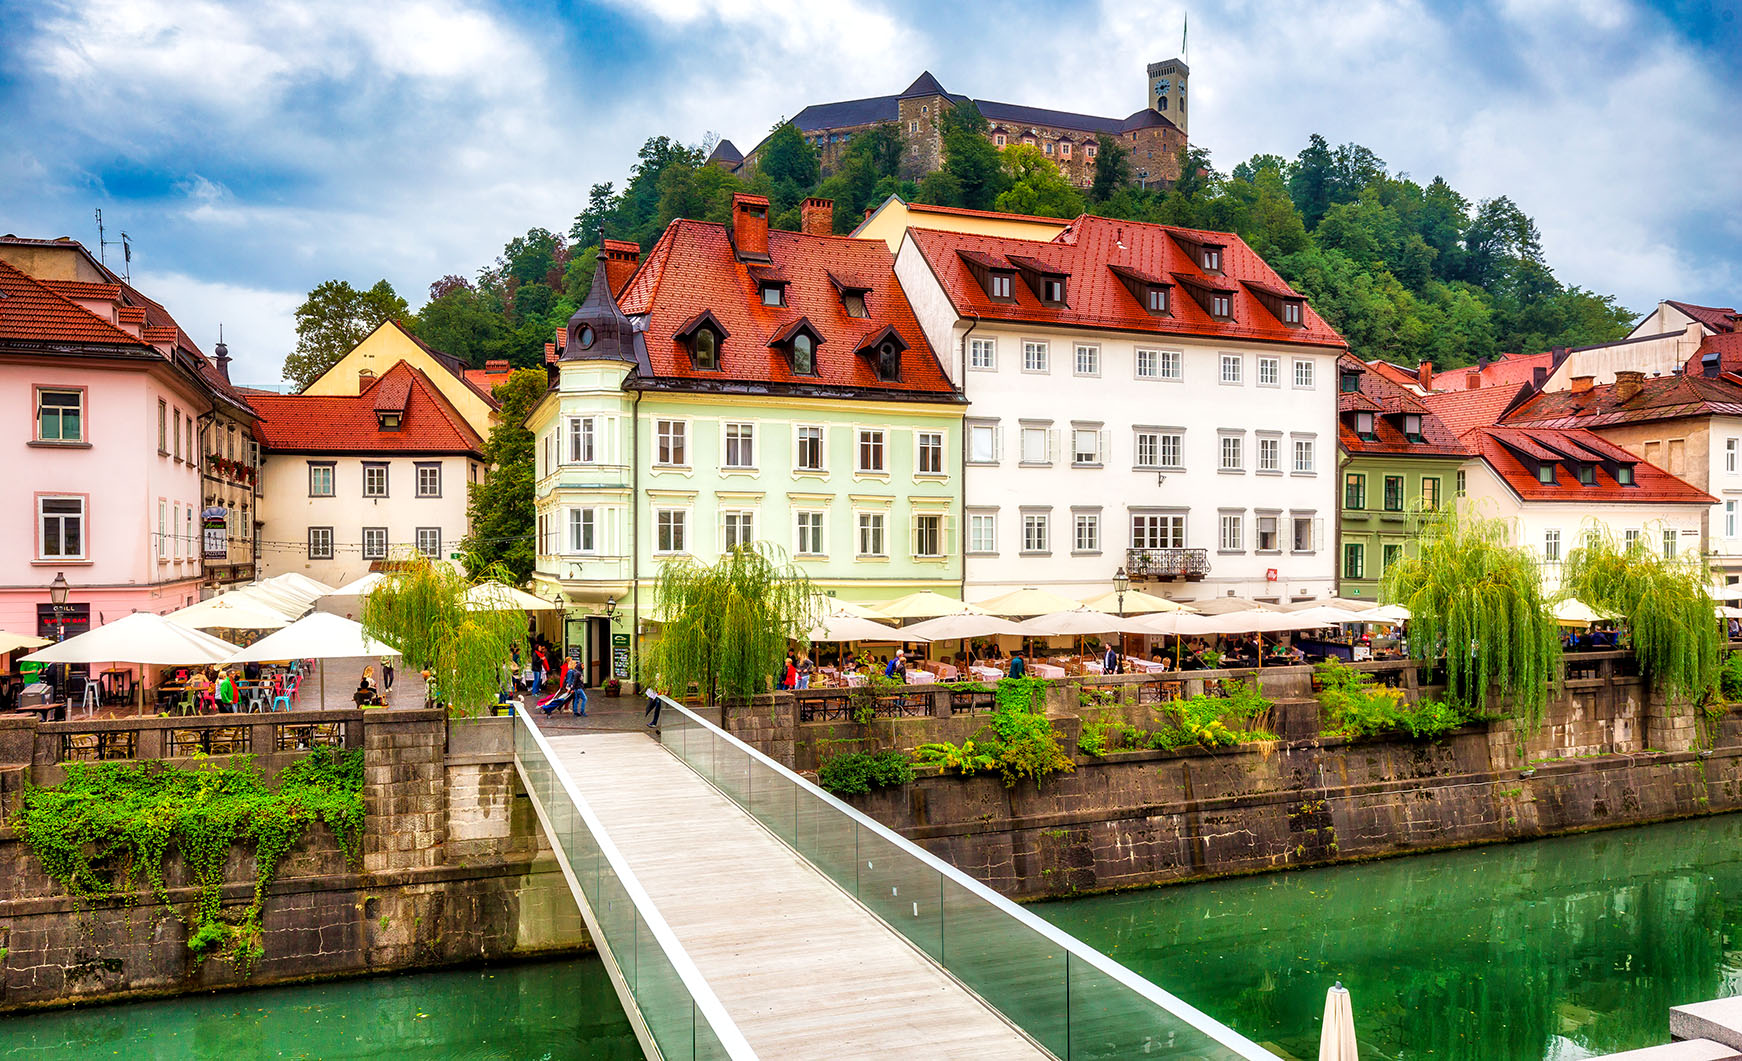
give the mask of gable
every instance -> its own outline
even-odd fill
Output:
[[[385,322],[301,392],[306,395],[328,397],[353,396],[358,395],[360,374],[367,370],[377,379],[383,377],[400,361],[421,371],[428,380],[460,414],[472,430],[481,436],[488,436],[495,406],[423,344],[414,339],[396,321]]]

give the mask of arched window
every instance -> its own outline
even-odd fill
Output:
[[[893,381],[899,379],[900,362],[900,351],[896,344],[886,341],[878,349],[878,377],[884,381]]]
[[[810,336],[802,331],[793,337],[791,344],[793,373],[800,375],[810,375],[815,374],[814,345]]]
[[[711,329],[704,327],[696,330],[694,337],[694,358],[697,369],[713,370],[718,367],[717,360],[718,356],[716,336]]]

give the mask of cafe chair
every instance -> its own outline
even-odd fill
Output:
[[[248,694],[246,710],[251,713],[265,711],[268,705],[265,690],[259,686],[250,687]]]

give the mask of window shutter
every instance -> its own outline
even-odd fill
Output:
[[[1060,460],[1059,430],[1055,428],[1047,429],[1047,446],[1046,461],[1053,462]]]
[[[1314,552],[1318,552],[1323,550],[1323,526],[1324,522],[1322,518],[1315,518],[1313,521],[1313,538],[1312,543]]]
[[[993,430],[994,445],[993,448],[993,461],[1002,463],[1002,425],[994,425]]]
[[[1100,462],[1104,464],[1109,464],[1111,463],[1108,451],[1108,434],[1107,430],[1103,428],[1097,432],[1097,455]]]
[[[920,555],[921,551],[919,515],[915,514],[910,517],[910,542],[909,555],[915,557]]]
[[[941,520],[942,531],[940,543],[940,553],[947,557],[956,555],[958,551],[956,547],[956,521],[954,516],[946,513]]]

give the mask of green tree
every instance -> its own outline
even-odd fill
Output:
[[[471,282],[452,276],[448,280],[431,285],[431,298],[409,324],[419,338],[438,349],[463,359],[474,367],[480,367],[499,350],[509,330],[499,305],[478,292]]]
[[[997,197],[1011,185],[1000,151],[988,139],[988,123],[971,102],[966,101],[946,111],[939,120],[944,158],[942,170],[953,178],[952,188],[961,201],[952,204],[974,209],[994,209]]]
[[[570,238],[577,244],[583,246],[598,246],[603,236],[603,227],[612,210],[614,201],[612,181],[590,186],[587,207],[577,216],[569,232]]]
[[[1327,142],[1320,134],[1312,133],[1308,145],[1298,154],[1289,174],[1289,186],[1293,201],[1308,228],[1315,228],[1331,205],[1336,179],[1336,162]]]
[[[777,183],[789,182],[802,188],[809,188],[818,181],[820,173],[819,151],[804,138],[795,124],[783,121],[771,133],[762,149],[757,167],[758,173]]]
[[[1096,147],[1095,171],[1088,197],[1092,203],[1102,203],[1111,198],[1115,193],[1129,185],[1132,179],[1131,154],[1116,137],[1105,134],[1097,136]]]
[[[501,407],[483,450],[488,471],[482,482],[469,485],[468,516],[473,531],[460,545],[468,571],[475,576],[494,567],[503,568],[514,585],[528,580],[535,566],[534,439],[524,422],[534,406],[545,397],[548,385],[544,369],[519,369],[494,390]]]
[[[773,552],[737,546],[709,567],[685,555],[663,563],[654,588],[653,612],[661,618],[660,634],[642,662],[643,682],[680,698],[693,686],[707,705],[742,700],[771,690],[771,679],[783,660],[790,640],[805,641],[817,608],[814,591],[804,571]]]
[[[1704,560],[1692,552],[1668,559],[1646,548],[1642,540],[1623,550],[1596,524],[1584,527],[1583,544],[1569,554],[1562,575],[1562,598],[1575,598],[1593,608],[1625,617],[1630,644],[1643,674],[1667,697],[1699,705],[1716,684],[1724,645],[1707,587],[1711,576]]]
[[[1010,187],[998,195],[994,205],[996,210],[1047,217],[1072,218],[1084,212],[1085,204],[1082,194],[1065,178],[1056,165],[1037,148],[1024,145],[1012,145],[1003,151],[1004,170],[1010,181]]]
[[[512,647],[525,638],[526,614],[518,609],[482,609],[468,606],[467,594],[476,586],[447,563],[412,554],[401,558],[383,580],[363,598],[361,623],[371,638],[399,647],[406,669],[429,672],[430,688],[455,716],[477,715],[494,702],[502,686],[501,667],[510,660]],[[486,579],[510,581],[512,577],[498,567],[485,572]]]
[[[295,313],[298,340],[295,350],[286,357],[282,375],[301,390],[306,388],[385,321],[406,317],[409,307],[384,278],[367,290],[358,290],[344,280],[329,280],[315,287]]]

